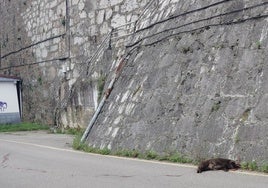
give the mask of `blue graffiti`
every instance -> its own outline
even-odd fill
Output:
[[[7,103],[5,102],[0,101],[0,111],[5,111],[7,108]]]

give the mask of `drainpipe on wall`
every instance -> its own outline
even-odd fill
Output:
[[[86,139],[95,122],[97,119],[98,115],[99,115],[101,110],[104,105],[106,100],[109,96],[112,90],[114,84],[117,78],[117,74],[115,73],[112,80],[109,85],[105,93],[105,94],[102,99],[98,106],[98,107],[88,125],[86,130],[85,131],[80,141],[80,142],[84,142]],[[121,61],[123,61],[122,59]]]
[[[100,113],[100,112],[104,105],[106,100],[109,96],[113,88],[114,84],[118,78],[125,64],[125,59],[126,61],[128,53],[124,58],[124,56],[120,58],[119,63],[114,73],[113,78],[108,87],[100,103],[91,120],[80,141],[81,143],[85,141],[92,128],[94,124],[97,119],[97,118]],[[115,63],[116,59],[113,63]]]
[[[87,128],[84,133],[80,141],[80,142],[84,142],[88,136],[94,124],[97,119],[98,115],[99,115],[101,110],[104,105],[106,100],[109,96],[113,88],[113,86],[115,82],[119,76],[124,66],[125,60],[127,59],[128,53],[127,54],[119,59],[119,63],[113,76],[113,78],[109,85],[107,90],[104,96],[98,106],[98,107],[89,123]],[[140,15],[136,21],[128,23],[124,25],[122,25],[116,28],[113,28],[111,32],[110,32],[112,37],[112,34],[115,30],[120,28],[123,26],[130,25],[128,24],[134,23],[134,27],[133,34],[135,33],[137,23],[141,20],[142,16],[148,11],[151,6],[155,1],[156,0],[152,0],[150,1],[149,1]],[[109,46],[110,48],[111,46],[111,39],[110,37]],[[159,1],[156,2],[159,3]],[[98,53],[95,54],[98,55]],[[105,39],[104,42],[106,41]],[[109,37],[109,34],[108,35]]]
[[[90,131],[98,116],[105,102],[106,98],[107,97],[103,97],[99,105],[98,106],[97,110],[95,111],[94,115],[91,120],[81,139],[80,142],[83,143],[87,137]]]

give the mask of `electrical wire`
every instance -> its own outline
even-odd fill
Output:
[[[56,39],[54,38],[58,38],[63,37],[67,34],[65,33],[58,35],[45,39],[41,41],[39,41],[30,45],[26,46],[14,51],[8,53],[2,56],[1,57],[1,58],[5,58],[11,55],[22,51],[37,45],[48,41],[51,40]]]
[[[164,30],[142,38],[132,44],[128,45],[126,45],[126,48],[128,48],[136,45],[142,41],[149,38],[153,37],[162,33],[163,33],[177,29],[193,24],[199,23],[199,22],[211,20],[217,18],[224,16],[225,16],[236,13],[245,11],[256,8],[261,6],[266,5],[268,4],[268,2],[264,2],[250,7],[242,8],[244,9],[239,9],[225,13],[219,14],[211,17],[198,20],[188,23],[175,27],[167,29]],[[179,17],[178,16],[174,16],[159,22],[157,23],[163,23],[175,18]],[[155,24],[155,23],[150,26],[149,26],[145,28],[148,29],[152,27],[157,24]],[[205,27],[214,26],[212,25],[206,25],[208,26],[203,26]],[[140,31],[137,31],[133,34],[136,34],[142,30],[139,30]],[[228,25],[223,23],[222,25],[226,25]],[[199,9],[199,11],[202,10],[204,9]],[[221,25],[222,24],[215,24],[217,25]],[[258,15],[256,18],[253,19],[257,19]],[[249,19],[244,19],[247,20],[251,20]],[[193,30],[197,30],[199,29],[195,29]],[[188,11],[191,12],[193,11]],[[260,18],[262,17],[261,15]],[[184,12],[183,14],[185,14]],[[182,15],[181,13],[180,15]],[[230,22],[229,24],[231,24]],[[141,29],[143,30],[145,29]],[[192,29],[191,31],[193,31]],[[188,15],[188,12],[187,13]]]
[[[209,29],[207,28],[213,27],[225,25],[233,25],[242,23],[248,21],[255,20],[259,19],[266,18],[268,17],[268,14],[264,15],[262,15],[249,18],[245,19],[232,22],[228,22],[216,24],[211,24],[207,25],[197,28],[190,30],[177,32],[175,33],[162,38],[161,39],[151,43],[145,44],[142,46],[150,46],[162,41],[169,38],[173,36],[179,35],[180,34],[193,32],[204,29]]]
[[[0,68],[0,70],[6,70],[11,68],[15,68],[27,66],[39,64],[50,62],[55,61],[62,61],[67,59],[69,57],[60,57],[62,58],[57,58],[46,60],[36,62],[24,64],[18,65],[16,65],[5,67]]]
[[[130,48],[137,45],[138,44],[146,39],[151,38],[160,34],[163,33],[175,30],[189,25],[194,24],[201,22],[211,20],[220,17],[225,16],[236,13],[249,10],[255,8],[268,4],[268,2],[264,2],[250,7],[242,8],[244,9],[239,9],[225,13],[219,14],[211,17],[198,20],[188,23],[175,27],[167,29],[151,35],[143,37],[134,43],[129,45],[126,45],[126,48]],[[229,25],[241,23],[250,20],[254,20],[267,17],[267,15],[262,15],[250,18],[233,22],[222,23],[216,24],[212,24],[204,26],[190,30],[177,32],[173,34],[171,34],[158,40],[154,42],[143,45],[144,46],[149,46],[166,39],[171,37],[177,35],[184,33],[193,32],[198,30],[205,29],[209,27],[213,27],[223,25]],[[201,8],[196,9],[185,12],[184,13],[169,17],[169,18],[156,22],[144,28],[138,30],[133,33],[136,34],[142,31],[148,30],[156,25],[172,20],[176,18],[207,9],[221,4],[229,2],[234,0],[222,0],[224,1],[217,2],[213,4],[208,5]],[[4,55],[0,58],[5,58],[11,55],[22,51],[27,49],[44,42],[51,40],[55,38],[63,37],[67,34],[65,33],[40,41],[39,41],[35,43]],[[65,58],[54,58],[56,59],[47,60],[31,63],[0,68],[0,70],[5,70],[5,69],[18,67],[31,65],[43,63],[53,61],[59,60],[63,60]],[[133,48],[131,51],[135,50]]]
[[[198,12],[202,10],[203,10],[219,5],[230,1],[234,1],[232,0],[225,0],[218,2],[205,6],[201,8],[196,9],[185,12],[174,16],[172,16],[166,19],[161,20],[152,24],[148,26],[143,28],[136,31],[137,33],[142,31],[145,30],[146,30],[154,26],[165,22],[169,20],[173,19],[193,13]]]

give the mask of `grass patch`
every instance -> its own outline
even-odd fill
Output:
[[[68,128],[62,129],[58,128],[60,129],[56,128],[52,128],[51,130],[50,128],[51,133],[60,134],[65,134],[76,135],[83,134],[84,130],[85,129],[77,128]]]
[[[170,161],[176,163],[191,163],[195,162],[193,160],[188,158],[184,156],[179,153],[174,153],[167,157],[167,161]]]
[[[248,166],[249,170],[255,171],[258,170],[258,167],[256,162],[254,161],[249,163],[248,162]]]
[[[139,158],[141,157],[141,153],[137,152],[139,151],[133,150],[118,150],[120,151],[116,151],[114,154],[114,155],[119,156],[126,157],[135,158]]]
[[[241,168],[245,170],[257,171],[258,169],[257,163],[254,161],[250,162],[242,162],[241,164]]]
[[[83,133],[81,132],[79,132],[75,135],[72,146],[73,148],[73,149],[85,151],[87,152],[87,147],[88,147],[85,143],[81,143],[80,141],[82,137]]]
[[[260,169],[262,171],[260,172],[268,173],[268,163],[264,164],[263,164]]]
[[[147,151],[143,153],[136,150],[124,150],[126,149],[119,150],[114,152],[107,148],[105,148],[101,149],[88,146],[86,143],[81,143],[80,141],[83,133],[79,132],[75,137],[73,141],[73,148],[77,150],[85,151],[86,152],[99,154],[106,155],[110,155],[123,157],[136,158],[148,160],[167,161],[167,162],[178,163],[184,163],[197,165],[198,161],[189,158],[177,152],[171,153],[168,155],[158,155],[156,152],[152,151]],[[242,162],[241,165],[241,169],[261,172],[268,173],[268,162],[261,166],[258,166],[256,162],[252,161],[253,162]]]
[[[251,161],[253,162],[242,162],[241,164],[241,168],[244,170],[256,171],[266,173],[268,173],[268,163],[264,163],[263,165],[259,165],[259,167],[255,161]]]
[[[156,152],[152,151],[146,151],[144,157],[144,159],[151,160],[155,160],[160,157],[158,155]]]
[[[50,128],[47,126],[36,123],[29,123],[23,122],[25,123],[13,124],[8,124],[0,125],[0,132],[11,132],[24,131],[28,131],[43,130],[47,130]]]
[[[219,110],[221,106],[221,101],[218,101],[214,103],[211,109],[211,112],[209,113],[211,113],[215,112]]]
[[[83,133],[81,132],[77,134],[76,134],[74,139],[73,142],[73,149],[84,151],[86,152],[99,154],[106,155],[110,155],[123,157],[136,158],[150,160],[167,161],[175,163],[186,163],[193,164],[195,161],[184,156],[178,153],[174,153],[167,156],[162,156],[153,151],[147,151],[143,153],[136,150],[125,150],[125,149],[114,151],[109,150],[111,149],[105,148],[101,149],[88,146],[86,143],[81,143],[80,141],[82,137]]]
[[[261,49],[261,44],[262,46],[261,41],[257,41],[256,44],[257,49]]]
[[[103,75],[99,77],[98,80],[97,84],[98,94],[98,103],[100,101],[104,91],[105,82],[106,78],[106,76],[103,76]]]
[[[86,143],[81,143],[80,141],[82,137],[83,133],[83,131],[82,133],[81,131],[76,134],[74,139],[73,142],[72,146],[74,149],[84,151],[90,153],[94,153],[104,155],[110,155],[112,151],[107,148],[101,149],[88,146]]]

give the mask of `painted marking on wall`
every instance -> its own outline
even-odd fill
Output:
[[[6,102],[4,102],[0,101],[0,112],[4,112],[8,107]]]

